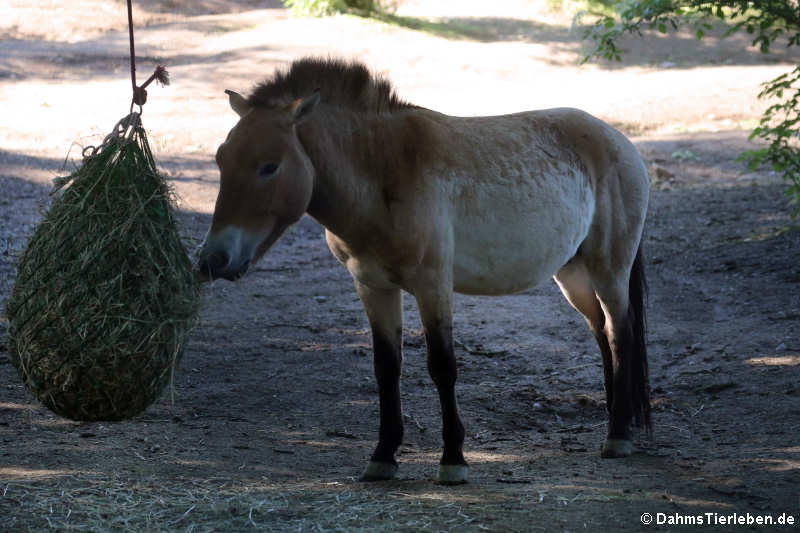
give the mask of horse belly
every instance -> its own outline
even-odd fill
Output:
[[[460,214],[454,228],[454,252],[453,271],[455,291],[468,294],[498,295],[515,293],[542,283],[552,276],[574,256],[587,234],[592,220],[594,204],[588,186],[579,190],[571,190],[569,195],[555,197],[545,193],[527,195],[519,190],[490,204],[503,207],[499,210],[480,209],[476,204],[459,210]],[[523,201],[524,197],[535,200]]]

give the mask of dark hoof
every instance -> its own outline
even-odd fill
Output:
[[[601,448],[601,457],[606,458],[618,458],[631,456],[632,450],[632,441],[627,439],[606,439]]]
[[[439,471],[438,484],[445,485],[456,485],[468,483],[468,477],[469,467],[465,464],[446,465],[442,464]]]
[[[360,481],[369,482],[390,480],[394,478],[397,472],[398,468],[397,464],[374,461],[370,461],[360,478]]]

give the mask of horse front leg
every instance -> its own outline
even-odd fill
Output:
[[[376,448],[361,478],[362,481],[375,481],[392,479],[396,474],[398,467],[395,454],[402,441],[404,431],[399,387],[402,364],[402,294],[400,289],[380,290],[372,289],[356,281],[355,285],[363,304],[371,327],[374,352],[374,369],[379,391],[380,415],[379,438]]]
[[[457,377],[457,367],[453,344],[451,304],[452,296],[452,284],[442,284],[435,290],[420,292],[415,291],[425,334],[428,353],[427,362],[429,373],[437,388],[440,401],[442,417],[442,431],[444,447],[443,454],[440,462],[439,483],[446,484],[457,484],[466,483],[468,478],[468,466],[463,455],[464,427],[460,418],[455,393],[455,385]]]

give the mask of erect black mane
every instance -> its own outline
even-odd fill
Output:
[[[371,73],[364,64],[356,61],[349,62],[339,59],[309,58],[293,61],[288,69],[279,70],[256,87],[248,99],[248,104],[253,107],[263,107],[272,108],[288,104],[298,98],[307,97],[319,88],[322,102],[361,112],[383,113],[416,107],[398,97],[391,83],[381,76]]]

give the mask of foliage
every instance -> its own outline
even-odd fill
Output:
[[[619,0],[546,0],[547,9],[554,12],[562,12],[573,13],[588,12],[605,15],[611,15],[615,13],[614,9]]]
[[[352,13],[362,15],[369,15],[390,12],[395,8],[394,3],[388,0],[282,0],[285,6],[292,9],[296,15],[307,16],[324,16],[336,13]]]
[[[284,5],[288,8],[292,9],[295,15],[306,16],[320,16],[329,15],[343,10],[344,4],[341,0],[283,0]]]
[[[792,71],[785,73],[764,84],[759,98],[773,97],[779,100],[765,111],[758,125],[750,135],[750,139],[759,138],[769,143],[767,147],[757,150],[746,152],[740,159],[746,160],[750,169],[754,169],[763,163],[768,163],[790,183],[788,193],[794,206],[794,216],[800,215],[800,149],[796,140],[800,137],[800,65]]]
[[[595,47],[586,60],[596,56],[608,59],[621,60],[622,52],[616,42],[624,34],[641,35],[642,28],[655,29],[662,33],[684,26],[692,27],[697,38],[703,38],[716,18],[729,24],[725,36],[742,30],[753,36],[752,44],[766,54],[778,39],[785,38],[787,47],[800,46],[800,2],[796,0],[764,0],[758,1],[736,0],[625,0],[617,4],[618,18],[602,14],[584,36],[594,41]],[[798,67],[793,70],[764,83],[758,98],[778,100],[766,110],[750,139],[758,138],[768,143],[767,147],[742,154],[740,159],[747,161],[750,168],[754,169],[763,163],[768,163],[790,184],[789,193],[795,206],[800,203],[800,71]],[[800,207],[796,207],[794,215],[800,214]]]

